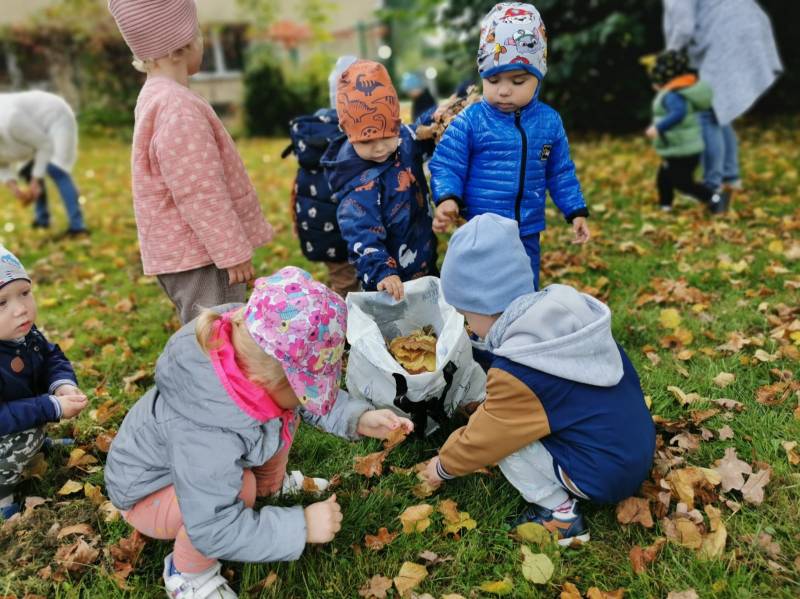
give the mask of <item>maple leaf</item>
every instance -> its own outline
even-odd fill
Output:
[[[647,528],[652,528],[654,524],[651,513],[648,500],[640,497],[629,497],[617,504],[616,511],[616,515],[617,519],[620,524],[627,524],[638,523]]]
[[[534,554],[526,545],[520,547],[523,558],[522,567],[522,573],[525,578],[535,584],[544,584],[549,581],[553,574],[554,570],[554,565],[548,556],[543,553]]]
[[[385,599],[387,596],[387,592],[392,586],[392,580],[383,576],[375,575],[365,583],[365,584],[358,592],[359,596],[369,599]]]
[[[431,496],[440,488],[432,486],[422,474],[421,472],[417,472],[416,477],[420,482],[412,488],[412,494],[420,499],[424,499]]]
[[[771,474],[771,469],[768,467],[757,471],[749,476],[747,480],[741,489],[742,495],[745,501],[754,505],[759,505],[763,502],[764,496],[764,488],[769,482]]]
[[[404,562],[401,567],[399,572],[393,580],[394,585],[401,597],[407,596],[413,588],[417,587],[428,575],[426,567],[422,565],[412,562]]]
[[[752,474],[752,470],[751,466],[737,457],[735,448],[730,447],[725,450],[724,458],[716,461],[714,470],[719,474],[721,481],[721,488],[724,493],[732,489],[741,490],[745,482],[743,474]]]
[[[364,544],[367,548],[374,551],[379,551],[394,540],[398,535],[398,533],[390,533],[386,527],[381,527],[376,535],[365,534]]]
[[[372,453],[365,456],[358,456],[354,457],[354,471],[368,478],[381,475],[383,471],[383,463],[388,454],[388,450],[384,450],[378,452]]]
[[[429,517],[433,512],[433,507],[428,504],[419,504],[408,508],[398,517],[402,524],[404,533],[422,532],[430,526],[431,522]]]
[[[654,543],[643,549],[640,545],[635,545],[631,550],[629,554],[629,558],[633,569],[635,573],[640,574],[645,572],[648,565],[654,562],[657,558],[663,546],[666,542],[665,538],[659,536]]]

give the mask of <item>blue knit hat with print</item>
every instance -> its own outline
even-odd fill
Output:
[[[0,245],[0,288],[16,280],[25,280],[31,283],[31,280],[21,263],[14,254],[7,250],[4,246]]]
[[[481,77],[486,78],[501,72],[522,69],[534,75],[541,81],[547,73],[547,38],[544,24],[538,11],[532,4],[513,2],[505,2],[497,4],[484,18],[481,24],[479,48],[477,58],[478,70]]]
[[[484,315],[495,315],[503,312],[514,299],[535,292],[534,277],[530,262],[520,238],[517,221],[491,213],[484,213],[473,218],[466,224],[456,230],[449,243],[442,267],[440,280],[446,302],[460,311],[467,311]]]

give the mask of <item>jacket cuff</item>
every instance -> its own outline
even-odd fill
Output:
[[[54,421],[60,421],[62,414],[61,404],[59,402],[56,396],[50,394],[49,398],[53,405],[55,412],[55,417]]]
[[[441,479],[446,480],[451,480],[457,478],[457,477],[448,473],[441,463],[441,459],[437,460],[436,468],[437,474]]]
[[[589,217],[589,213],[588,208],[584,206],[584,207],[578,209],[571,212],[565,217],[568,223],[572,223],[575,218],[580,217]]]
[[[454,194],[448,194],[439,198],[436,202],[437,207],[443,202],[447,200],[452,200],[456,202],[459,208],[459,211],[462,212],[464,211],[465,207],[463,200],[458,196]]]
[[[48,391],[51,395],[55,393],[58,389],[60,387],[64,385],[68,385],[77,386],[77,382],[73,380],[69,379],[59,379],[50,384]]]

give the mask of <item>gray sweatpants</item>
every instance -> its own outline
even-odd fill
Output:
[[[39,427],[20,432],[0,436],[0,499],[12,493],[17,484],[21,481],[23,470],[40,449],[45,439],[44,427]]]
[[[527,502],[536,504],[548,509],[554,509],[570,497],[570,493],[578,497],[587,498],[571,481],[569,490],[563,485],[556,472],[552,455],[541,442],[536,441],[501,460],[498,464],[508,482],[517,489]],[[562,479],[569,480],[562,471]]]
[[[242,283],[233,285],[229,285],[229,277],[226,270],[220,270],[213,264],[184,272],[156,275],[159,284],[176,307],[182,324],[186,324],[197,316],[203,309],[229,303],[243,303],[246,298],[246,284]]]

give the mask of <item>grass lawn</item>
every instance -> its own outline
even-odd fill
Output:
[[[795,119],[750,126],[740,134],[745,191],[736,196],[732,213],[713,220],[689,199],[679,198],[672,214],[657,212],[654,181],[658,160],[642,138],[605,138],[574,142],[574,157],[592,215],[593,241],[584,249],[570,245],[570,229],[554,211],[548,210],[549,229],[543,237],[542,283],[569,283],[602,297],[614,311],[613,331],[636,365],[653,414],[672,421],[658,429],[664,442],[657,479],[690,466],[713,467],[729,447],[756,470],[772,470],[762,503],[746,501],[735,489],[721,496],[719,481],[695,484],[697,511],[681,519],[675,515],[677,499],[671,500],[666,521],[651,487],[655,526],[619,525],[614,506],[587,506],[592,542],[569,550],[526,542],[533,552],[547,554],[555,569],[548,582],[536,585],[522,576],[521,542],[509,536],[505,521],[523,507],[520,498],[496,470],[447,483],[437,495],[420,500],[411,493],[414,476],[390,472],[368,480],[352,472],[353,457],[379,449],[376,440],[351,444],[304,427],[291,453],[290,466],[316,476],[342,475],[337,494],[345,515],[343,530],[329,546],[309,547],[297,563],[224,565],[241,597],[353,597],[373,575],[396,577],[404,561],[425,563],[418,553],[427,550],[452,559],[428,567],[428,576],[415,590],[438,598],[451,592],[466,597],[495,596],[480,585],[506,579],[511,597],[558,597],[568,581],[585,594],[591,586],[607,592],[625,588],[625,597],[661,597],[693,587],[701,598],[800,597],[800,466],[782,443],[800,440],[798,377],[800,257],[800,123]],[[20,491],[48,499],[17,525],[6,525],[0,533],[0,597],[162,597],[161,561],[172,545],[155,541],[147,543],[123,590],[111,577],[115,559],[107,549],[131,532],[121,519],[109,522],[92,485],[103,487],[103,435],[116,430],[127,409],[150,384],[158,352],[178,325],[170,304],[154,280],[142,275],[130,196],[129,145],[120,141],[84,138],[76,174],[92,236],[84,240],[55,239],[65,223],[58,193],[50,193],[56,223],[52,232],[30,230],[31,214],[5,194],[0,213],[0,240],[19,256],[34,278],[40,326],[71,358],[92,405],[76,421],[50,427],[52,437],[70,437],[98,462],[68,467],[71,447],[55,446]],[[304,260],[292,235],[289,195],[295,164],[278,158],[286,140],[245,140],[238,144],[278,238],[256,254],[257,271],[264,275],[285,264],[297,264],[322,277],[325,270]],[[718,543],[704,559],[686,536],[671,539],[641,575],[634,572],[628,554],[635,545],[645,547],[693,518],[707,542]],[[384,527],[398,533],[400,512],[423,501],[434,506],[433,524],[423,533],[401,534],[380,552],[366,549],[363,536]],[[63,576],[55,552],[80,538],[98,553],[90,565]],[[421,442],[406,442],[388,456],[387,465],[408,467],[433,455],[443,435]],[[458,536],[444,535],[443,516],[435,510],[442,499],[452,499],[478,523]],[[720,509],[725,539],[709,531],[714,506]],[[58,531],[77,523],[88,523],[93,531],[58,537]],[[89,484],[66,496],[55,494],[68,480]],[[742,402],[741,412],[710,402],[722,397]],[[735,377],[726,387],[723,377],[713,381],[723,371]]]

